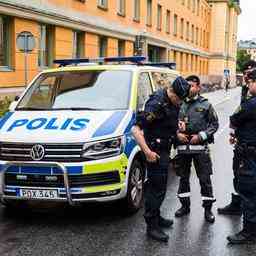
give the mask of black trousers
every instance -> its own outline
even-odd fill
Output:
[[[213,191],[211,179],[212,171],[212,164],[210,156],[208,152],[197,154],[179,154],[177,158],[177,163],[175,164],[176,174],[180,177],[180,181],[178,191],[178,196],[182,204],[184,201],[188,203],[191,202],[183,199],[188,199],[190,196],[190,178],[192,161],[193,161],[198,179],[201,187],[201,194],[203,202],[203,207],[210,206],[215,200],[213,196]]]
[[[161,206],[166,194],[168,174],[169,158],[169,149],[159,151],[160,159],[155,163],[147,163],[147,180],[145,186],[145,210],[144,217],[147,225],[152,226],[157,226],[159,221],[160,211]]]
[[[236,193],[240,193],[238,191],[238,173],[240,162],[239,154],[238,154],[237,150],[234,150],[233,161],[233,175],[234,173],[233,182],[233,186]]]
[[[238,180],[237,183],[237,187],[242,203],[242,209],[243,213],[244,221],[256,224],[256,156],[252,157],[251,157],[247,155],[243,158],[239,158],[239,167],[237,172],[237,176]]]

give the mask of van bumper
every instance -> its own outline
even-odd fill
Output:
[[[103,202],[119,200],[125,197],[127,189],[126,186],[127,163],[128,161],[124,154],[120,156],[102,161],[96,161],[79,163],[82,167],[82,172],[78,173],[70,172],[70,168],[66,163],[50,162],[6,162],[1,165],[1,173],[0,196],[1,201],[20,200],[54,201],[59,202],[67,202],[70,206],[80,202]],[[47,193],[55,194],[53,197],[48,197]],[[41,170],[50,170],[50,173],[41,172]],[[31,174],[26,170],[35,170]],[[44,196],[40,196],[42,193]]]

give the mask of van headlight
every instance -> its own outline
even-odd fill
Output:
[[[119,155],[124,152],[123,151],[125,146],[125,140],[124,136],[120,136],[122,137],[113,138],[105,140],[92,142],[86,143],[84,144],[83,149],[82,157],[89,159],[94,159],[94,160],[111,157]]]

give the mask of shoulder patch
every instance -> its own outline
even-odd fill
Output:
[[[152,122],[156,117],[154,113],[152,112],[150,112],[146,114],[146,120],[150,122]]]
[[[198,112],[202,112],[205,111],[205,108],[201,107],[197,107],[195,110]]]

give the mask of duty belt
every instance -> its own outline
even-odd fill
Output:
[[[194,154],[203,153],[208,149],[207,145],[192,145],[188,144],[186,145],[181,145],[177,146],[177,149],[178,153],[183,154]]]
[[[256,146],[252,146],[248,145],[245,143],[238,143],[235,147],[236,150],[241,154],[245,156],[252,157],[256,158]]]

